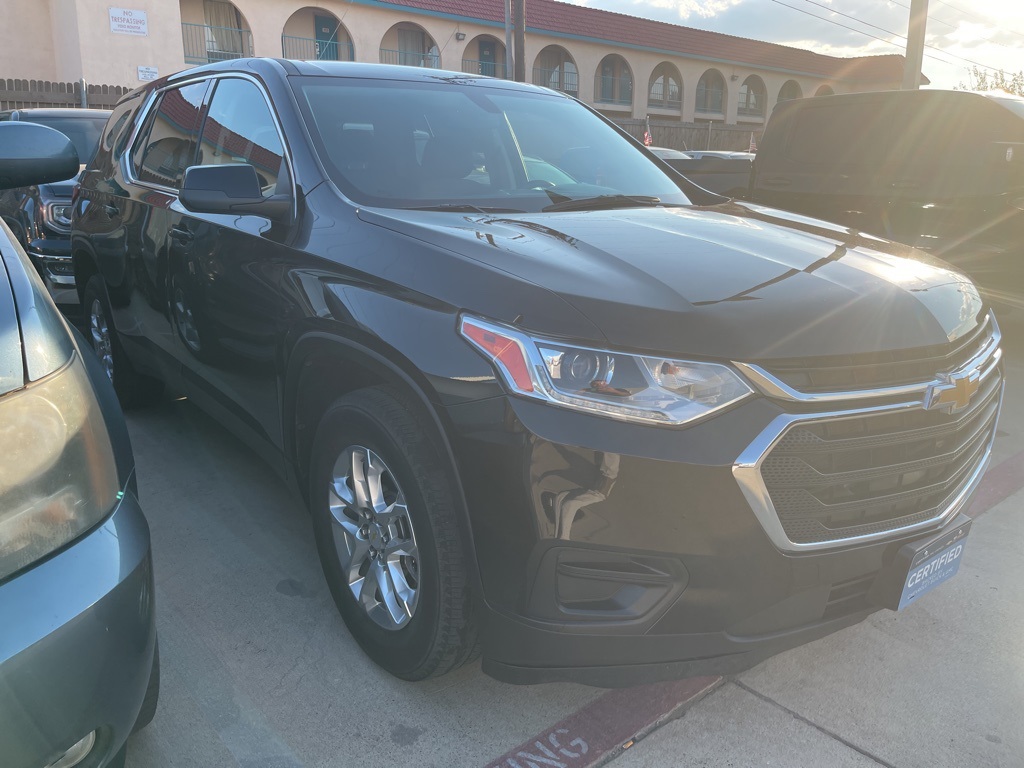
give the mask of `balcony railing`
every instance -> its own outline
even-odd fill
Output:
[[[534,67],[533,72],[533,84],[554,89],[578,98],[578,73],[565,71],[560,69],[549,69]]]
[[[354,61],[354,52],[352,42],[347,40],[335,41],[324,41],[308,38],[282,35],[282,52],[285,59],[308,60]]]
[[[406,50],[393,50],[381,48],[379,53],[380,57],[380,63],[431,68],[440,68],[440,56],[429,52]]]
[[[632,96],[633,82],[631,77],[620,77],[598,76],[595,83],[595,102],[605,104],[624,106],[632,105]]]
[[[742,116],[763,118],[765,113],[764,106],[757,100],[751,99],[747,100],[741,99],[738,106],[738,115]]]
[[[501,78],[506,78],[506,69],[505,62],[485,61],[466,59],[462,59],[462,71],[466,73]]]
[[[191,64],[203,64],[238,58],[250,57],[254,55],[252,33],[247,29],[220,27],[188,23],[182,23],[182,30],[185,62]]]
[[[665,96],[663,87],[659,85],[654,85],[651,89],[648,96],[648,107],[650,108],[680,111],[682,106],[681,95],[677,89],[674,93],[670,91],[669,96]]]

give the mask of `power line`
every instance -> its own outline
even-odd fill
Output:
[[[955,30],[959,29],[958,25],[950,23],[942,19],[929,15],[929,21],[941,24],[951,29]],[[1018,51],[1019,49],[994,40],[990,38],[980,38],[986,42],[1006,48],[1010,50]],[[905,9],[910,10],[910,6],[896,0],[889,0],[887,1]],[[1024,34],[1008,29],[1001,27],[1002,31],[1015,35],[1024,39]],[[991,24],[991,21],[985,21],[985,23]],[[954,6],[948,6],[957,10]]]
[[[841,23],[832,19],[822,17],[805,10],[777,0],[770,0],[775,3],[817,19],[874,39],[904,50],[905,46],[862,30]],[[874,28],[893,36],[905,40],[905,36],[879,26],[861,20],[811,0],[803,0],[806,2],[852,20],[860,24]],[[929,45],[924,47],[992,72],[1002,72],[997,68],[988,66]],[[925,56],[950,66],[956,66],[953,62],[935,55],[926,53]]]

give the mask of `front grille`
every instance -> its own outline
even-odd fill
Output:
[[[986,457],[995,429],[1001,390],[1001,377],[997,369],[985,379],[981,389],[966,410],[951,414],[936,410],[910,409],[814,421],[796,421],[771,448],[760,466],[761,476],[787,538],[795,544],[813,544],[893,531],[937,518],[950,507]]]
[[[907,350],[864,354],[781,359],[759,362],[760,367],[793,389],[806,394],[867,389],[877,389],[915,384],[933,380],[937,373],[956,370],[978,355],[993,339],[993,322],[987,317],[975,330],[953,343]]]

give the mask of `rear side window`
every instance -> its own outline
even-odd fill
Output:
[[[165,91],[162,95],[157,108],[149,117],[134,151],[132,164],[135,177],[140,181],[174,189],[180,188],[185,169],[194,164],[196,149],[196,137],[203,100],[207,89],[207,82],[201,82]]]
[[[838,167],[859,168],[876,167],[882,164],[893,126],[891,111],[881,104],[849,103],[835,103],[821,106],[812,104],[790,117],[791,130],[785,144],[784,154],[795,163],[823,168]]]
[[[273,116],[261,91],[251,81],[235,78],[229,78],[218,81],[204,125],[198,161],[198,165],[213,165],[247,163],[255,167],[265,198],[277,193],[278,180],[282,172],[284,149]]]

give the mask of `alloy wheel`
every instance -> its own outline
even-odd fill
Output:
[[[378,455],[364,446],[351,446],[342,451],[335,463],[329,489],[329,503],[334,542],[342,573],[352,594],[365,613],[379,626],[388,630],[399,630],[406,626],[413,616],[419,601],[420,587],[419,555],[412,523],[403,493],[393,473]]]

